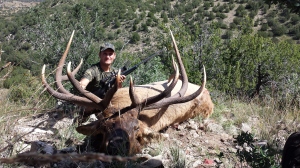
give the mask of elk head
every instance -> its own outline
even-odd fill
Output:
[[[126,95],[130,101],[128,105],[119,108],[115,106],[111,106],[110,103],[117,91],[120,81],[120,70],[116,78],[116,82],[112,88],[108,91],[103,99],[100,98],[86,90],[81,88],[79,82],[75,79],[74,75],[79,68],[81,64],[71,73],[71,63],[68,64],[67,73],[67,77],[73,85],[83,96],[78,96],[71,93],[66,90],[61,83],[66,77],[62,75],[62,70],[74,33],[73,32],[65,51],[58,65],[56,73],[56,83],[58,90],[54,90],[47,82],[45,76],[45,64],[42,71],[42,81],[45,87],[50,94],[55,97],[78,105],[93,109],[90,114],[98,114],[98,120],[86,125],[79,126],[76,130],[80,133],[95,137],[98,141],[96,148],[101,152],[106,152],[110,154],[120,154],[118,151],[122,150],[122,154],[127,155],[133,154],[138,152],[143,144],[143,136],[148,130],[144,123],[139,118],[140,113],[145,110],[165,108],[171,105],[184,103],[192,100],[203,93],[206,81],[205,68],[204,71],[204,79],[202,85],[193,93],[187,96],[184,96],[188,86],[188,81],[185,69],[184,67],[172,33],[171,34],[172,39],[176,54],[176,58],[179,65],[173,60],[173,67],[175,71],[175,75],[173,75],[172,80],[165,89],[157,94],[141,99],[135,94],[133,81],[130,77],[129,93]],[[179,72],[181,72],[182,80],[182,85],[180,90],[172,96],[168,97],[177,83],[179,76]]]

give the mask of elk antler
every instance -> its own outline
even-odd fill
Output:
[[[171,97],[180,97],[184,96],[185,92],[186,93],[188,86],[188,79],[185,68],[184,67],[180,54],[178,50],[178,49],[175,39],[171,30],[170,31],[170,32],[172,40],[176,54],[177,57],[176,57],[179,64],[181,74],[182,78],[182,86],[180,90],[174,95]]]
[[[81,66],[83,63],[83,59],[81,59],[79,64],[72,72],[73,75],[77,74],[77,73],[81,67]],[[69,80],[68,76],[67,75],[63,75],[62,77],[61,75],[61,81],[65,81]]]
[[[178,61],[182,77],[182,86],[180,90],[174,95],[170,97],[149,105],[146,107],[144,108],[147,110],[151,109],[155,109],[163,107],[168,105],[182,103],[189,101],[195,98],[200,95],[203,91],[205,87],[206,81],[206,76],[205,67],[203,66],[204,73],[202,85],[201,86],[197,91],[190,95],[185,97],[183,97],[187,89],[188,85],[188,81],[186,72],[182,61],[177,47],[176,42],[171,30],[170,31],[174,47],[176,54],[177,61]]]
[[[172,82],[164,91],[159,94],[145,99],[141,101],[139,100],[137,96],[134,92],[133,83],[131,76],[130,78],[130,82],[129,93],[132,104],[129,106],[120,110],[119,112],[116,112],[112,115],[106,118],[104,118],[108,120],[117,116],[118,115],[123,114],[130,110],[134,108],[139,108],[139,113],[145,107],[150,105],[154,103],[159,101],[164,98],[171,93],[171,92],[176,85],[178,81],[179,77],[179,69],[177,64],[172,57],[173,62],[173,66],[175,70],[175,74],[173,77]]]
[[[117,91],[118,87],[117,87],[120,82],[120,74],[118,74],[114,87],[109,90],[106,95],[108,95],[103,100],[89,92],[81,88],[78,81],[76,80],[74,76],[80,67],[82,63],[82,60],[81,62],[73,72],[71,72],[70,67],[71,64],[69,62],[68,68],[68,72],[67,74],[70,81],[85,97],[83,97],[77,96],[71,93],[63,87],[62,83],[61,83],[64,77],[62,75],[62,69],[70,47],[74,33],[74,31],[73,31],[64,53],[59,62],[58,67],[56,71],[56,84],[58,89],[57,91],[52,88],[47,82],[45,76],[45,68],[46,66],[44,64],[42,71],[42,82],[49,93],[53,96],[59,99],[71,102],[78,105],[83,106],[90,107],[104,111],[109,104],[110,101],[116,91]]]
[[[184,97],[184,95],[187,89],[188,85],[188,81],[186,72],[182,61],[176,44],[175,39],[171,31],[170,31],[176,54],[176,57],[179,64],[179,68],[182,74],[182,86],[180,90],[174,95],[168,98],[165,98],[172,90],[175,86],[178,80],[179,76],[178,71],[178,67],[176,63],[174,63],[174,58],[173,61],[173,65],[176,70],[176,73],[172,82],[163,92],[158,95],[147,98],[141,101],[140,101],[134,93],[133,88],[133,83],[131,78],[129,93],[132,102],[132,106],[121,109],[119,113],[122,114],[133,108],[140,107],[139,111],[144,110],[155,109],[159,108],[173,104],[175,104],[187,102],[195,98],[200,95],[203,91],[205,87],[206,81],[206,77],[205,66],[204,68],[204,72],[203,81],[201,87],[196,91],[192,94]],[[115,117],[117,114],[116,112],[115,114],[107,118],[107,119]]]
[[[175,74],[171,84],[162,92],[159,94],[155,96],[153,96],[143,100],[144,101],[139,101],[133,91],[133,85],[132,78],[130,78],[130,87],[129,91],[131,100],[132,102],[132,106],[135,107],[139,106],[142,109],[146,106],[154,103],[164,98],[171,93],[171,92],[176,85],[179,78],[179,71],[177,63],[175,62],[173,56],[172,58],[173,66],[175,70]]]
[[[75,88],[87,98],[97,104],[103,108],[100,109],[105,109],[108,105],[112,98],[114,94],[118,89],[118,85],[119,86],[121,82],[121,77],[120,79],[121,73],[120,69],[116,77],[116,81],[114,85],[106,94],[104,98],[105,99],[100,99],[99,97],[92,93],[86,90],[81,87],[78,80],[76,80],[72,72],[71,71],[71,63],[69,62],[67,69],[67,75],[70,81]]]

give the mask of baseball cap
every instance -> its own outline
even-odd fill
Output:
[[[115,48],[113,44],[106,42],[100,46],[100,52],[101,52],[107,49],[113,49],[111,50],[115,51]]]

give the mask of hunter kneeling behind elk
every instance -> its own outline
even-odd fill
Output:
[[[179,123],[199,115],[207,118],[213,111],[213,104],[209,94],[205,87],[206,81],[205,68],[201,87],[197,85],[188,82],[187,75],[184,67],[174,38],[171,31],[171,36],[176,54],[176,58],[179,65],[173,60],[173,65],[175,70],[175,74],[170,82],[166,81],[161,81],[151,84],[145,85],[133,86],[132,78],[130,81],[130,87],[118,88],[121,81],[120,71],[116,78],[116,82],[112,88],[108,91],[103,99],[83,89],[78,81],[74,77],[75,72],[71,72],[70,63],[68,64],[67,73],[69,80],[74,86],[84,97],[74,95],[63,88],[62,81],[62,70],[74,33],[73,32],[64,54],[59,62],[56,74],[56,84],[58,87],[58,92],[50,87],[45,78],[45,65],[42,71],[42,80],[44,85],[50,94],[57,98],[82,106],[93,108],[91,114],[96,114],[98,120],[86,125],[78,126],[76,130],[80,133],[91,136],[99,142],[96,146],[98,152],[104,152],[110,154],[119,154],[115,152],[122,149],[122,154],[131,155],[140,152],[141,148],[150,140],[159,136],[159,131],[175,123]],[[181,78],[179,81],[179,71],[181,74]]]

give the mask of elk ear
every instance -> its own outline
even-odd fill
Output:
[[[77,132],[87,136],[94,135],[98,134],[100,131],[99,127],[97,130],[98,124],[99,126],[99,122],[97,119],[97,121],[90,123],[90,124],[78,126],[76,129]]]

